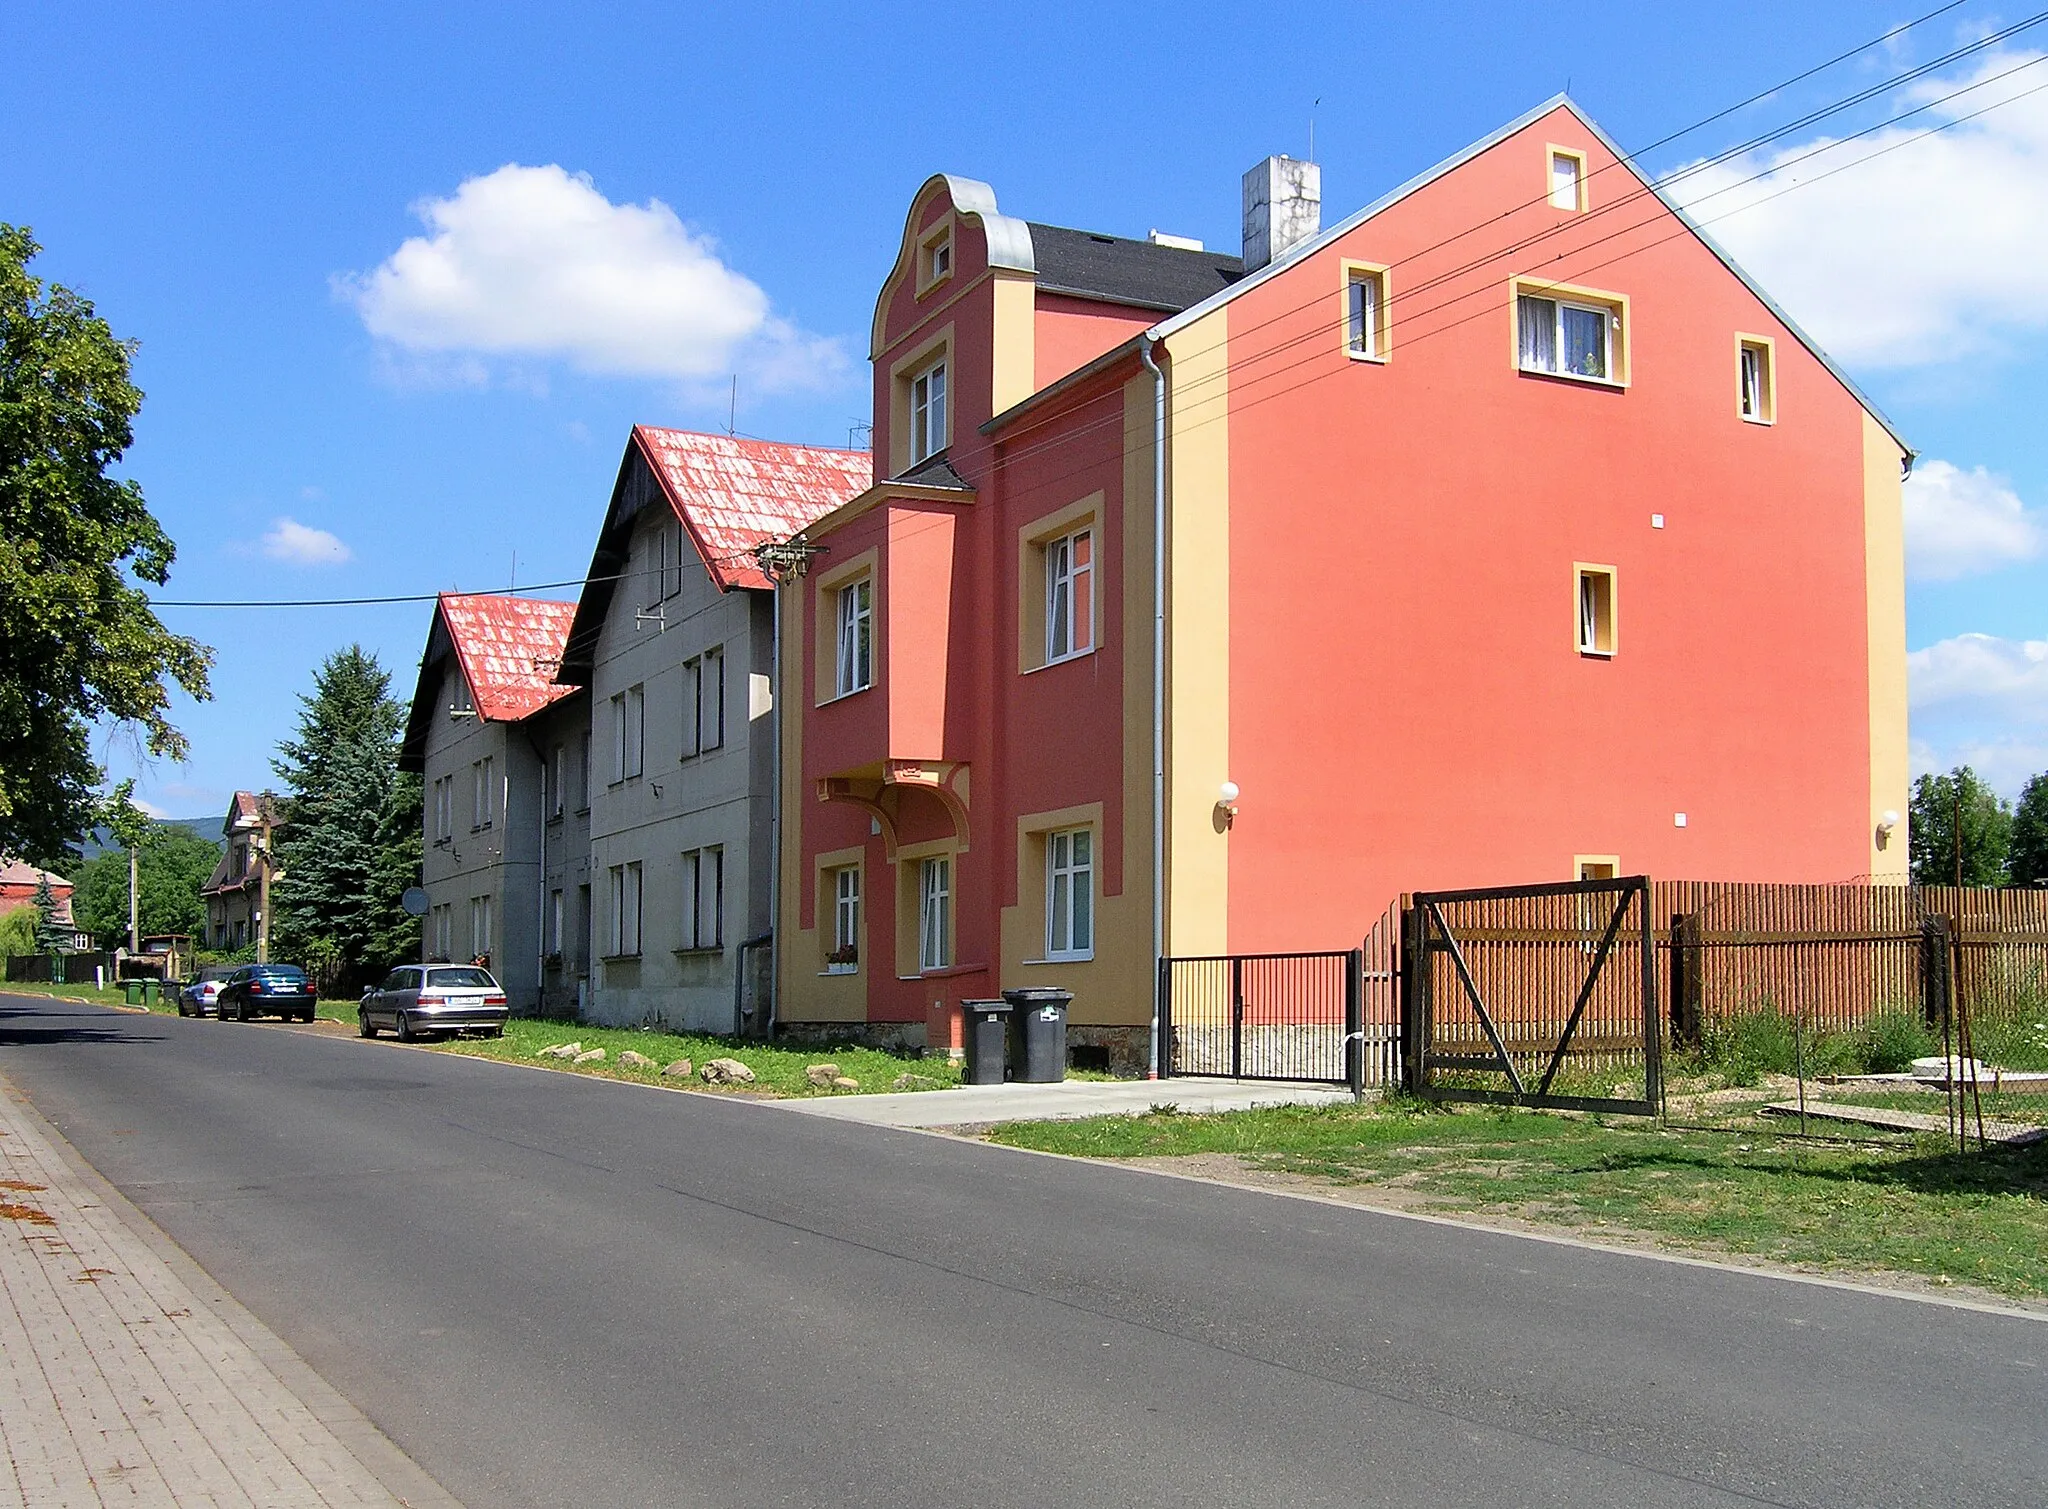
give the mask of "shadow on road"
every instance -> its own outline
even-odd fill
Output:
[[[161,1032],[99,1025],[92,1016],[72,1016],[49,1009],[64,1003],[13,999],[0,999],[0,1048],[41,1046],[72,1043],[92,1043],[122,1045],[163,1041]]]

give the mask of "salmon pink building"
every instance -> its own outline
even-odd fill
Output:
[[[1403,890],[1646,872],[1662,877],[1816,882],[1903,875],[1907,764],[1900,482],[1911,452],[1836,367],[1567,100],[1558,98],[1326,229],[1316,166],[1277,157],[1245,175],[1243,256],[1216,255],[1174,237],[1122,240],[1013,219],[983,183],[935,176],[915,196],[872,322],[876,483],[809,529],[809,574],[782,587],[781,1022],[915,1041],[958,1002],[1033,983],[1073,989],[1073,1038],[1144,1063],[1157,957],[1350,947]]]

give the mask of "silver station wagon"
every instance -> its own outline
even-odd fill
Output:
[[[507,996],[487,969],[469,965],[408,965],[392,970],[380,986],[366,990],[359,1004],[359,1034],[370,1039],[387,1026],[403,1042],[412,1042],[424,1036],[470,1032],[502,1038],[508,1014]]]

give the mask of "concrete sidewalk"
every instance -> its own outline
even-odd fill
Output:
[[[933,1128],[1010,1121],[1074,1119],[1103,1115],[1141,1114],[1156,1105],[1170,1105],[1185,1112],[1219,1112],[1279,1105],[1349,1104],[1351,1091],[1339,1086],[1312,1083],[1177,1078],[1140,1081],[1066,1081],[1054,1084],[1002,1084],[919,1092],[792,1099],[760,1102],[795,1112],[869,1124],[907,1128]]]
[[[0,1078],[0,1325],[0,1502],[33,1506],[246,1506],[251,1509],[344,1505],[460,1507],[442,1489],[80,1160],[11,1085]]]

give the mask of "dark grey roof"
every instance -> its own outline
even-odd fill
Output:
[[[1138,308],[1177,313],[1223,290],[1245,274],[1241,258],[1217,253],[1200,252],[1066,228],[1029,223],[1038,290],[1108,301]]]
[[[945,488],[971,492],[973,488],[951,465],[946,453],[941,450],[891,481],[901,483],[939,488]]]

